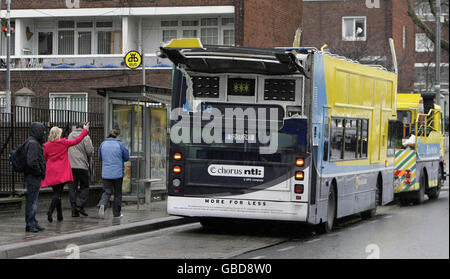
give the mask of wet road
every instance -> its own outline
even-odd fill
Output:
[[[355,258],[359,259],[372,258],[449,258],[449,191],[443,191],[439,199],[433,201],[426,199],[423,205],[401,207],[397,204],[378,208],[377,216],[369,220],[363,220],[357,215],[340,220],[335,230],[329,234],[316,234],[312,227],[280,223],[257,223],[247,222],[224,227],[215,231],[206,230],[198,223],[175,227],[153,232],[129,236],[79,247],[79,257],[95,259],[165,259],[226,258],[249,259],[312,259],[331,258],[344,259]],[[35,255],[35,258],[49,258],[67,257],[67,254],[47,254]]]
[[[279,245],[241,255],[237,258],[268,258],[272,259],[301,258],[315,259],[332,258],[354,258],[358,259],[371,258],[394,259],[427,258],[449,258],[449,192],[443,192],[438,200],[426,200],[423,205],[400,207],[396,205],[388,209],[382,207],[382,213],[370,220],[362,221],[356,221],[352,224],[342,225],[331,234],[324,234],[308,239],[289,240]]]

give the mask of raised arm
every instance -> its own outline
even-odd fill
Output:
[[[69,147],[79,144],[84,138],[88,133],[88,130],[87,129],[83,129],[82,133],[76,138],[75,139],[67,140],[66,142]]]

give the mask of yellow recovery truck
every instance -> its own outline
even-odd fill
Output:
[[[419,204],[423,202],[425,193],[431,199],[438,199],[441,187],[445,179],[444,166],[445,148],[444,123],[440,106],[433,103],[423,104],[423,99],[421,94],[398,94],[397,96],[397,120],[401,122],[399,134],[403,140],[396,145],[402,148],[395,151],[395,172],[394,193],[399,198],[401,205],[406,205],[410,203]]]

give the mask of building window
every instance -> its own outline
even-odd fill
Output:
[[[78,54],[91,54],[91,47],[92,41],[91,43],[92,32],[88,31],[84,31],[82,32],[78,32]]]
[[[49,96],[50,100],[49,107],[51,111],[51,122],[67,121],[78,122],[82,121],[86,121],[87,117],[88,107],[88,93],[50,93]],[[68,114],[61,111],[72,111]]]
[[[183,30],[183,38],[197,38],[197,30]]]
[[[366,23],[366,17],[343,17],[342,20],[342,39],[345,41],[365,41],[366,39],[366,30],[367,32]]]
[[[234,30],[224,30],[223,33],[223,45],[234,45],[234,40],[235,36],[234,34]]]
[[[87,21],[85,22],[77,22],[77,38],[78,54],[91,54],[92,52],[92,34],[93,22],[91,21]]]
[[[163,30],[163,42],[167,42],[173,39],[176,39],[177,37],[177,30]]]
[[[165,20],[161,21],[161,27],[177,27],[178,25],[178,20]]]
[[[179,24],[178,20],[162,20],[161,23],[161,27],[163,27],[162,34],[162,41],[164,42],[168,42],[173,39],[176,39],[178,35],[177,29],[179,25]]]
[[[234,26],[234,18],[221,18],[219,17],[215,18],[212,17],[208,18],[188,18],[175,20],[175,19],[160,20],[161,30],[161,38],[164,43],[176,38],[200,38],[203,44],[216,45],[220,44],[227,45],[234,45],[235,41]]]
[[[402,43],[403,49],[407,48],[406,47],[406,28],[407,27],[403,26],[403,30]]]
[[[218,19],[216,18],[205,18],[201,19],[201,27],[202,25],[201,32],[201,40],[203,44],[217,45],[218,43],[218,26],[217,28],[218,23]]]
[[[182,26],[198,26],[199,24],[198,20],[182,20]]]
[[[58,21],[58,54],[75,54],[74,49],[75,51],[74,45],[75,41],[74,38],[74,34],[75,22],[73,21],[69,21],[65,20],[67,21]]]
[[[6,93],[4,92],[0,92],[0,113],[2,108],[3,109],[6,108]]]
[[[74,31],[72,30],[65,30],[61,31],[58,31],[58,54],[74,54]]]
[[[434,50],[434,43],[427,37],[425,33],[416,33],[415,40],[415,46],[416,52],[433,52]]]
[[[10,55],[13,56],[15,55],[15,22],[11,20],[10,25],[11,25],[10,40]],[[3,53],[2,55],[6,56],[7,50],[7,33],[6,31],[2,31],[0,35],[0,36],[4,36],[1,39],[2,44],[0,44],[0,54]],[[4,22],[2,19],[2,23],[1,25],[6,28],[7,24],[6,19]]]
[[[38,54],[41,55],[52,55],[53,53],[53,32],[39,32],[38,35]]]
[[[113,21],[104,21],[100,22],[96,22],[96,28],[98,29],[97,36],[97,54],[109,54],[120,53],[121,51],[120,43],[121,33],[120,31],[113,31]]]
[[[51,55],[55,52],[60,55],[87,55],[95,53],[100,54],[117,54],[122,52],[122,45],[121,31],[115,31],[113,21],[86,21],[62,20],[57,22],[57,28],[51,29],[50,24],[44,25],[43,29],[38,30],[38,40],[36,49],[39,55]]]
[[[99,31],[97,34],[97,53],[100,54],[111,54],[111,39],[112,31]]]

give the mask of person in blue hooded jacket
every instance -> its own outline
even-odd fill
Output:
[[[118,137],[119,133],[118,131],[113,129],[109,133],[108,137],[100,146],[98,154],[99,159],[102,163],[102,167],[103,193],[100,201],[98,205],[99,209],[98,213],[99,217],[103,219],[105,216],[105,212],[112,194],[114,194],[114,199],[112,207],[114,217],[116,218],[121,217],[122,187],[123,178],[125,173],[124,168],[124,162],[129,161],[129,152],[128,150]]]

